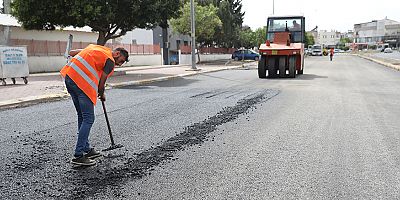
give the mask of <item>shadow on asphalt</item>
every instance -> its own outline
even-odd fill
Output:
[[[294,80],[292,81],[301,80],[312,80],[320,78],[328,78],[328,76],[321,76],[313,74],[304,74],[300,75],[296,75],[296,78],[291,78],[287,77],[281,78],[280,77],[274,78],[268,78],[268,77],[264,79],[273,80],[283,80],[281,79],[288,80]]]
[[[301,74],[303,75],[298,75],[297,74],[296,79],[303,80],[312,80],[320,78],[328,78],[328,76],[321,76],[313,74]]]
[[[137,85],[127,86],[119,88],[117,89],[151,89],[151,87],[183,87],[189,85],[198,81],[198,80],[191,79],[187,79],[180,77],[176,77],[169,80],[163,81],[154,82],[142,85]]]

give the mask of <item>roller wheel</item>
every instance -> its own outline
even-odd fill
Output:
[[[262,56],[260,61],[259,59],[258,66],[258,74],[259,78],[266,78],[266,59],[264,55],[263,58]]]
[[[303,59],[302,66],[300,70],[298,70],[298,74],[303,74],[304,66],[304,56]]]
[[[296,56],[290,56],[289,59],[289,77],[291,78],[295,78],[296,76]]]
[[[27,78],[25,77],[23,77],[23,80],[26,85],[28,82]]]
[[[281,56],[279,59],[279,77],[282,78],[286,77],[286,58],[285,56]]]
[[[268,60],[268,78],[275,78],[277,75],[276,62],[276,58],[274,57],[270,57],[266,60]]]

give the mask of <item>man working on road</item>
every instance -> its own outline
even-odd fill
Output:
[[[334,49],[332,47],[330,50],[330,61],[332,61],[334,53]]]
[[[100,100],[105,101],[105,83],[108,77],[112,74],[115,65],[121,66],[123,63],[128,62],[129,53],[123,48],[118,48],[113,51],[106,47],[98,45],[88,45],[85,49],[73,50],[68,53],[73,57],[69,63],[64,66],[60,72],[65,79],[65,83],[68,91],[72,98],[78,117],[78,137],[74,154],[75,158],[72,159],[71,163],[79,165],[91,166],[97,164],[93,159],[102,155],[90,146],[88,139],[91,127],[94,122],[94,108],[98,96]]]

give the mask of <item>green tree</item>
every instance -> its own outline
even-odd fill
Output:
[[[349,48],[350,47],[346,47],[346,43],[350,43],[352,42],[350,38],[341,38],[338,44],[337,43],[338,48],[344,50],[348,50]]]
[[[241,45],[241,41],[239,39],[242,26],[243,22],[244,12],[242,12],[242,5],[241,0],[198,0],[200,5],[208,5],[212,4],[218,8],[218,16],[222,22],[222,26],[218,27],[215,31],[215,35],[213,39],[210,43],[215,43],[221,46],[226,47],[232,47],[236,46],[237,47]]]
[[[222,22],[217,15],[217,8],[212,5],[202,6],[195,3],[196,8],[195,15],[196,30],[195,37],[196,35],[196,40],[200,45],[204,45],[206,41],[212,40],[215,33],[216,27],[221,26]],[[191,33],[190,10],[190,3],[186,3],[181,11],[183,13],[180,17],[170,20],[170,23],[174,31],[180,33],[190,35]]]
[[[35,1],[29,0],[14,0],[12,4],[12,15],[15,16],[25,29],[48,30],[54,30],[56,26],[64,27],[68,26],[79,27],[89,26],[94,31],[99,33],[97,44],[103,45],[109,40],[119,37],[136,28],[150,28],[160,23],[160,15],[165,14],[160,11],[159,6],[165,5],[159,0],[149,0],[145,1],[141,0],[94,0],[90,1],[74,0],[67,1],[63,0],[39,0]],[[170,9],[178,9],[180,7],[176,7]]]
[[[244,27],[240,32],[240,37],[239,37],[241,44],[240,46],[246,48],[252,48],[256,46],[257,46],[257,40],[256,33],[252,31],[249,27]]]
[[[222,26],[218,27],[215,31],[215,34],[213,40],[205,42],[211,44],[216,44],[225,47],[240,47],[241,43],[239,38],[243,22],[244,12],[242,12],[242,0],[197,0],[198,4],[202,6],[213,5],[218,8],[218,16],[222,22]]]
[[[266,42],[266,31],[267,33],[266,28],[268,27],[264,26],[265,27],[256,29],[255,34],[257,44],[257,48],[258,47],[262,44]]]
[[[314,45],[315,43],[313,35],[307,32],[305,32],[305,47],[308,47],[310,45]]]
[[[215,29],[219,26],[221,26],[222,22],[217,15],[217,8],[212,5],[202,6],[196,3],[195,4],[195,15],[196,33],[195,31],[196,42],[203,46],[209,41],[212,41],[215,33]],[[188,1],[183,7],[181,11],[183,14],[179,18],[171,19],[170,22],[172,29],[176,32],[183,34],[191,35],[191,31],[190,4]],[[200,61],[200,56],[198,55],[199,63]]]
[[[243,22],[244,13],[241,12],[242,5],[241,4],[241,0],[222,0],[219,4],[219,9],[218,14],[223,24],[221,28],[217,30],[216,39],[221,46],[228,47],[239,46],[240,43],[239,38]]]

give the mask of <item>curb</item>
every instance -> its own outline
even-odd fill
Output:
[[[9,100],[0,102],[0,110],[15,108],[26,107],[28,106],[45,102],[49,102],[64,99],[70,96],[66,91],[62,93],[52,94],[49,95],[33,96],[21,98]],[[208,73],[220,71],[241,68],[246,65],[244,63],[243,65],[218,68],[219,69],[205,70],[203,69],[199,71],[194,71],[183,74],[180,74],[168,76],[142,80],[136,81],[132,81],[110,84],[106,84],[106,88],[107,90],[115,88],[118,88],[126,86],[139,85],[143,85],[155,82],[159,82],[183,77],[192,76],[204,73]],[[121,71],[121,75],[126,74],[126,71]],[[252,63],[246,63],[248,67]]]
[[[109,89],[115,88],[119,88],[127,86],[132,86],[143,85],[151,83],[164,81],[168,80],[172,80],[178,78],[184,77],[197,75],[198,74],[216,72],[225,70],[238,69],[236,68],[241,68],[244,66],[233,66],[229,67],[225,67],[217,69],[209,70],[205,70],[201,69],[200,71],[193,71],[185,74],[181,74],[168,76],[156,78],[140,80],[138,81],[132,81],[117,83],[110,84],[106,84],[107,87],[109,87]]]
[[[367,56],[357,54],[358,57],[374,62],[390,68],[400,71],[400,66],[399,66],[389,63],[378,60]]]
[[[0,102],[0,110],[14,108],[26,107],[31,105],[38,104],[44,102],[48,102],[55,101],[61,99],[63,99],[69,97],[69,94],[67,93],[57,93],[59,94],[54,94],[37,96],[33,96],[15,99],[4,101]]]
[[[112,76],[118,76],[125,75],[128,73],[126,72],[137,71],[153,69],[169,68],[174,67],[181,67],[190,66],[188,65],[164,65],[162,66],[154,66],[138,67],[136,68],[132,66],[130,67],[126,67],[116,68],[114,71]]]

